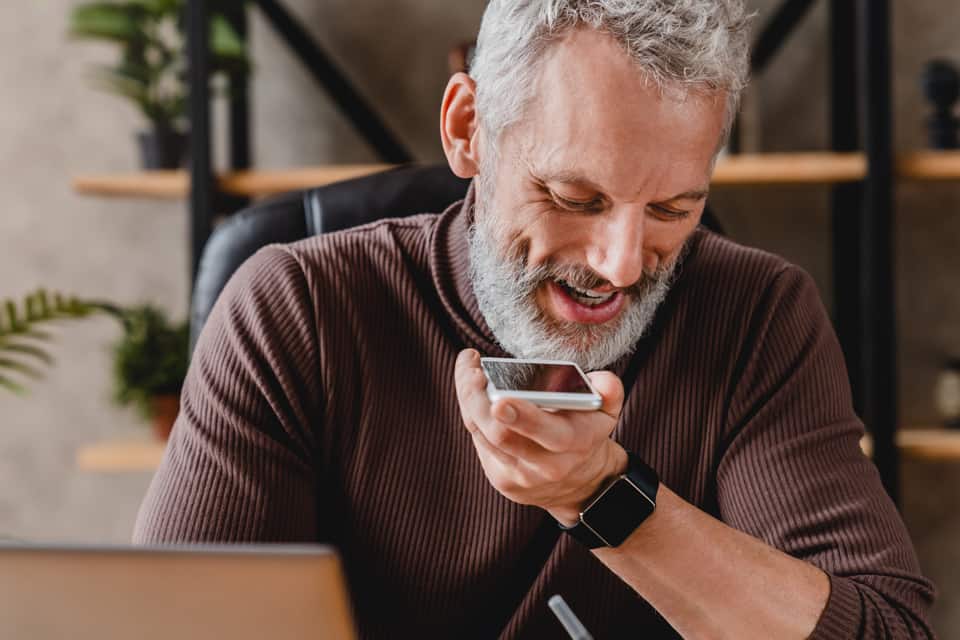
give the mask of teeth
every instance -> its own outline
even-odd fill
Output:
[[[607,301],[613,296],[615,292],[602,293],[592,290],[585,290],[574,287],[565,281],[561,280],[559,282],[570,295],[582,303],[591,306],[595,306]]]

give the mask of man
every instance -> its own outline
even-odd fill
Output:
[[[142,509],[135,536],[140,542],[329,541],[342,551],[363,636],[561,637],[544,602],[560,592],[597,637],[779,638],[928,637],[932,586],[921,576],[905,529],[858,444],[863,429],[851,407],[842,358],[814,285],[803,271],[773,256],[733,244],[698,228],[717,151],[725,139],[747,73],[744,9],[738,0],[492,0],[484,17],[472,76],[454,75],[442,102],[441,137],[452,171],[476,179],[467,200],[441,215],[391,221],[261,251],[237,273],[220,299],[198,344],[170,448]],[[478,355],[574,359],[588,370],[605,403],[598,412],[547,412],[522,401],[488,401]],[[594,519],[594,504],[606,509],[609,523]]]

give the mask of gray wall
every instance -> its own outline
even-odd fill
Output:
[[[65,15],[74,0],[0,3],[0,166],[5,208],[0,218],[0,297],[20,295],[39,285],[128,303],[154,301],[179,317],[185,315],[187,292],[187,222],[183,203],[88,199],[70,193],[69,178],[80,172],[127,172],[137,164],[130,135],[140,124],[137,114],[121,101],[92,90],[84,79],[92,63],[111,60],[109,48],[65,40]],[[0,393],[0,535],[32,540],[125,541],[149,476],[144,474],[98,475],[75,471],[74,452],[82,444],[112,438],[145,437],[145,429],[132,412],[111,407],[107,344],[119,333],[108,319],[61,324],[56,345],[57,367],[23,399]],[[479,22],[482,0],[452,3],[439,0],[288,1],[421,160],[440,160],[436,109],[446,78],[446,52],[452,45],[471,38]],[[960,355],[960,214],[960,184],[898,186],[897,275],[901,376],[901,417],[904,424],[932,424],[936,419],[930,391],[939,361],[948,353]],[[330,162],[368,162],[375,158],[260,19],[252,25],[256,59],[254,151],[261,166],[273,168]],[[826,146],[826,12],[818,8],[767,73],[754,81],[751,100],[759,123],[752,134],[766,150],[818,149]],[[829,221],[825,188],[717,189],[712,201],[735,238],[785,255],[813,273],[826,300],[832,295]],[[959,563],[960,464],[908,461],[903,468],[904,512],[925,569],[942,587],[935,621],[944,637],[960,633],[960,580],[953,570]],[[942,55],[960,62],[960,8],[948,0],[895,1],[896,132],[898,149],[912,149],[924,146],[922,121],[927,113],[916,84],[923,62]],[[776,2],[753,0],[763,19]]]

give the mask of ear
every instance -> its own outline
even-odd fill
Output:
[[[444,94],[441,111],[441,140],[448,163],[453,173],[462,178],[471,178],[479,173],[480,160],[479,153],[479,122],[476,109],[476,84],[470,76],[462,72],[454,74],[450,79]]]

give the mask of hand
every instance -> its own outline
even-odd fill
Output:
[[[459,353],[455,370],[456,391],[464,424],[471,435],[482,467],[491,485],[507,498],[517,503],[541,507],[567,526],[575,523],[587,502],[610,478],[625,471],[628,456],[622,447],[610,439],[622,408],[623,390],[621,381],[611,372],[597,372],[587,375],[604,400],[600,411],[571,411],[549,412],[527,401],[503,398],[492,405],[486,393],[487,379],[480,365],[480,354],[472,348]]]

